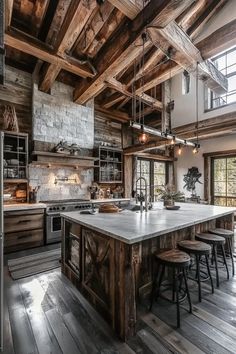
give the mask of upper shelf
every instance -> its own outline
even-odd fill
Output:
[[[55,167],[61,167],[76,168],[74,169],[81,168],[92,168],[96,167],[94,163],[99,158],[88,156],[72,155],[60,153],[56,153],[43,151],[33,151],[31,155],[36,157],[36,161],[32,161],[32,165],[36,166]]]

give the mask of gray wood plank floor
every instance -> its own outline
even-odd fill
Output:
[[[214,294],[210,294],[210,286],[206,283],[202,284],[203,299],[200,304],[198,300],[196,283],[190,281],[191,294],[193,305],[193,312],[191,316],[187,311],[187,304],[183,303],[181,307],[181,329],[176,329],[176,307],[160,299],[153,307],[152,312],[147,312],[148,302],[139,305],[139,318],[137,334],[126,343],[122,343],[114,334],[109,327],[77,290],[61,273],[58,269],[15,281],[10,278],[7,268],[5,266],[5,324],[4,328],[5,338],[4,354],[77,354],[98,354],[130,354],[134,353],[145,354],[159,354],[180,353],[189,354],[212,353],[217,354],[236,353],[236,276],[227,281],[224,271],[220,269],[221,283],[220,289],[216,289]],[[52,248],[42,248],[37,251],[47,250]],[[21,255],[25,255],[25,251]]]

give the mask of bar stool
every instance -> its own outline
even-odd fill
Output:
[[[154,277],[152,289],[150,307],[150,311],[151,311],[155,295],[156,294],[157,299],[160,295],[162,282],[166,267],[172,270],[172,282],[171,286],[172,290],[172,300],[162,295],[161,297],[171,302],[176,303],[177,307],[177,327],[180,327],[180,303],[186,299],[187,296],[189,307],[189,312],[192,313],[192,306],[187,280],[186,271],[190,264],[190,256],[186,253],[177,249],[172,249],[170,250],[163,250],[154,254],[154,257],[157,262],[157,271]],[[184,293],[182,297],[180,297],[182,289],[182,279],[184,279],[185,288]],[[170,288],[170,284],[167,284],[167,286],[163,293]]]
[[[211,246],[207,243],[195,240],[185,240],[178,242],[178,248],[183,251],[189,254],[190,255],[194,255],[196,262],[196,278],[190,278],[190,276],[187,277],[193,280],[198,282],[198,293],[199,301],[200,303],[202,299],[201,290],[201,282],[206,281],[210,279],[211,285],[212,293],[214,293],[214,288],[209,263],[209,258],[211,250]],[[201,276],[200,262],[202,255],[203,257],[204,255],[207,268],[207,276],[205,277]]]
[[[227,250],[226,248],[226,255],[227,255],[231,258],[232,266],[232,273],[233,277],[235,274],[235,270],[233,252],[234,233],[232,230],[229,230],[221,228],[217,228],[213,229],[209,229],[209,233],[211,233],[225,238]]]
[[[216,284],[218,288],[219,286],[219,281],[218,262],[217,251],[217,247],[221,247],[220,248],[222,252],[223,258],[227,273],[227,279],[229,279],[229,273],[228,266],[226,261],[225,248],[224,250],[225,239],[222,237],[214,234],[206,233],[200,233],[202,234],[197,234],[195,237],[196,240],[204,242],[212,246],[212,251],[214,258],[215,263],[216,279]]]

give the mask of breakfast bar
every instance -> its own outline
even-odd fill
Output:
[[[153,277],[153,265],[152,258],[153,252],[163,248],[174,248],[177,242],[184,239],[194,239],[196,233],[205,231],[216,226],[231,230],[233,229],[233,220],[235,208],[206,205],[199,205],[183,203],[179,203],[180,209],[172,211],[164,209],[163,203],[157,202],[151,211],[141,213],[123,209],[120,213],[109,214],[99,213],[92,215],[85,215],[78,212],[62,213],[63,221],[62,271],[84,295],[87,299],[108,322],[119,336],[125,340],[135,334],[137,319],[137,303],[150,294]]]

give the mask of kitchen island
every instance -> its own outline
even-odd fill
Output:
[[[147,213],[134,212],[129,210],[124,210],[120,213],[114,214],[106,214],[84,215],[77,212],[63,213],[62,271],[75,285],[111,325],[118,335],[124,340],[131,336],[135,333],[137,318],[137,305],[139,301],[150,293],[153,276],[153,252],[163,248],[170,248],[175,247],[177,242],[184,239],[194,239],[196,232],[205,231],[216,226],[232,230],[235,208],[180,203],[180,210],[171,211],[164,209],[161,203],[156,203],[153,209]]]

